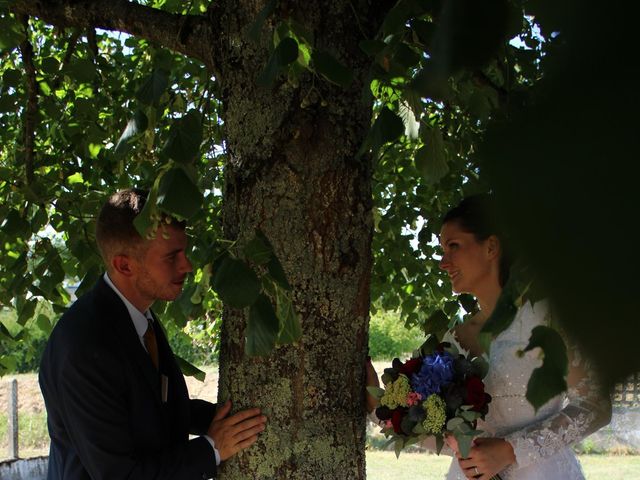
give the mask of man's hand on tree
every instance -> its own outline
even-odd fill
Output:
[[[227,400],[217,411],[208,429],[208,435],[214,440],[215,446],[219,453],[222,461],[227,459],[241,450],[249,447],[257,440],[258,434],[265,429],[266,417],[260,414],[260,409],[256,408],[245,410],[237,413],[231,416],[227,417],[231,409],[231,402]]]

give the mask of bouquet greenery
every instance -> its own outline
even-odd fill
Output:
[[[438,454],[444,445],[445,435],[454,435],[461,455],[467,457],[473,441],[482,431],[476,429],[477,419],[484,419],[492,397],[485,392],[483,379],[488,371],[488,364],[483,358],[462,355],[451,343],[428,341],[406,362],[394,359],[390,368],[385,369],[381,379],[385,387],[368,387],[369,392],[378,399],[377,418],[383,422],[382,431],[395,445],[396,456],[403,448],[417,443],[430,436],[435,436]]]

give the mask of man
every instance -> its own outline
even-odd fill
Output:
[[[80,297],[62,317],[53,330],[42,359],[39,378],[48,416],[48,426],[51,439],[48,479],[199,479],[215,477],[218,463],[254,443],[259,432],[264,430],[266,419],[258,409],[250,409],[228,417],[230,401],[219,407],[200,400],[189,400],[186,385],[159,323],[149,309],[155,300],[173,301],[180,293],[186,276],[193,269],[185,254],[187,243],[184,225],[169,218],[163,218],[157,230],[148,238],[141,238],[132,223],[143,208],[147,192],[129,188],[112,195],[102,209],[97,220],[96,239],[107,269],[92,291]],[[190,433],[200,437],[189,440]]]

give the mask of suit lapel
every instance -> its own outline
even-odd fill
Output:
[[[97,311],[102,312],[103,319],[112,326],[127,356],[138,369],[146,384],[151,390],[156,403],[161,404],[160,377],[148,354],[142,346],[128,311],[121,299],[101,277],[95,287],[96,299],[100,307]]]

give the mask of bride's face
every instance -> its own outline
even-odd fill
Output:
[[[440,268],[448,273],[452,286],[452,290],[456,293],[469,293],[477,296],[483,285],[493,280],[492,278],[496,273],[497,260],[496,245],[496,238],[492,236],[483,241],[478,241],[474,234],[462,230],[457,221],[451,221],[444,224],[440,233],[440,243],[443,253],[440,263]]]

